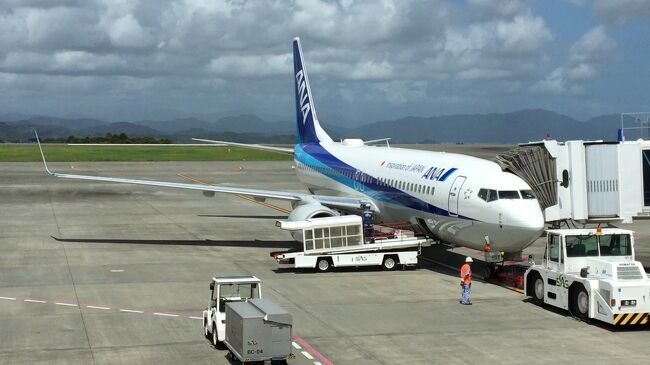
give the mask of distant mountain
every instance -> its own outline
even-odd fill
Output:
[[[259,133],[263,134],[282,133],[292,133],[293,129],[293,122],[284,122],[272,123],[265,121],[254,115],[239,115],[220,118],[214,122],[210,122],[194,118],[190,118],[176,119],[168,121],[138,121],[133,123],[145,126],[170,134],[174,134],[193,129],[202,129],[207,131],[220,132],[249,133]]]
[[[435,143],[513,143],[533,141],[544,139],[548,133],[551,138],[559,140],[580,139],[601,139],[616,140],[618,125],[614,116],[603,116],[591,119],[597,127],[592,126],[590,122],[584,122],[548,110],[536,109],[534,110],[523,110],[510,113],[474,114],[441,116],[425,118],[417,117],[408,117],[397,120],[377,122],[361,126],[350,130],[350,135],[366,139],[371,139],[391,137],[394,143],[416,143],[420,142]]]
[[[192,129],[200,129],[211,130],[213,123],[193,118],[184,118],[182,119],[175,119],[167,121],[150,121],[146,120],[133,122],[135,124],[147,127],[169,134],[173,134]]]
[[[464,114],[428,117],[407,117],[395,120],[381,121],[352,128],[329,125],[324,120],[323,127],[333,139],[352,138],[373,139],[391,137],[393,143],[515,143],[541,140],[549,134],[551,138],[559,140],[581,139],[586,140],[594,139],[615,140],[620,123],[620,115],[601,115],[583,122],[567,116],[543,109],[531,109],[508,113]],[[144,120],[112,123],[88,118],[72,119],[39,116],[14,121],[0,119],[0,141],[28,141],[33,135],[31,128],[36,128],[43,138],[63,138],[73,135],[80,137],[123,133],[135,137],[149,136],[159,138],[163,137],[182,142],[190,142],[192,137],[262,143],[291,143],[294,139],[295,121],[268,122],[254,115],[245,114],[236,116],[222,117],[212,122],[194,118],[184,118],[165,121]]]
[[[254,115],[240,115],[238,116],[226,117],[218,119],[214,124],[214,131],[228,131],[242,133],[260,133],[264,134],[287,133],[293,133],[295,127],[293,122],[279,123],[270,123],[265,121]]]
[[[117,122],[115,123],[99,125],[79,130],[75,135],[83,137],[88,136],[102,136],[108,133],[115,134],[125,133],[127,135],[133,137],[145,137],[143,136],[159,137],[166,136],[166,134],[158,130],[149,127],[127,122]]]
[[[71,130],[64,127],[54,126],[47,126],[37,125],[29,123],[0,122],[0,142],[24,142],[34,138],[34,133],[32,129],[33,128],[37,129],[41,138],[64,138],[72,134]]]

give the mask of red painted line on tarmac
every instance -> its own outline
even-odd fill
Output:
[[[323,365],[334,365],[332,362],[319,352],[315,349],[302,338],[296,334],[294,332],[292,335],[292,339],[293,339],[297,342],[305,349],[310,353],[322,361]]]
[[[82,307],[116,313],[125,313],[148,314],[163,317],[177,317],[198,320],[202,320],[202,317],[194,316],[189,316],[189,313],[185,314],[179,314],[163,312],[146,312],[142,310],[118,308],[95,305],[89,305],[77,304],[61,301],[53,301],[49,302],[45,300],[21,297],[16,297],[0,296],[0,299],[15,301],[21,301],[31,303],[48,304],[52,304],[60,306],[75,307]],[[309,344],[301,337],[294,333],[291,338],[298,343],[310,354],[321,361],[323,365],[333,365],[333,363],[322,354]],[[291,344],[296,347],[295,342]]]

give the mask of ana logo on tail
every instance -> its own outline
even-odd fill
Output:
[[[310,106],[306,85],[303,74],[303,70],[301,68],[296,74],[296,81],[297,89],[299,96],[299,101],[303,119],[303,125],[304,125],[309,114],[311,109]]]

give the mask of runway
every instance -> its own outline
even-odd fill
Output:
[[[213,275],[254,275],[262,279],[262,294],[287,309],[294,317],[294,358],[290,364],[450,364],[483,363],[516,364],[646,362],[649,334],[647,330],[612,331],[597,325],[576,321],[566,313],[528,303],[521,294],[479,281],[472,287],[473,306],[458,305],[459,288],[456,272],[423,260],[415,270],[385,272],[374,269],[338,270],[325,274],[280,269],[268,252],[296,247],[289,234],[276,228],[275,221],[285,216],[289,205],[268,200],[266,205],[223,193],[207,199],[199,192],[59,179],[44,174],[40,163],[0,163],[0,355],[0,364],[46,363],[65,364],[183,363],[228,364],[225,350],[212,347],[202,336],[201,311],[208,303],[208,286]],[[60,172],[79,172],[109,176],[187,182],[187,176],[203,182],[268,189],[304,191],[292,169],[292,162],[199,162],[73,163],[52,163],[50,167]],[[637,248],[646,267],[649,261],[650,223],[641,221],[629,227],[637,231]],[[540,243],[528,250],[538,255]]]

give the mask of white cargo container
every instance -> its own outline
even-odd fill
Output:
[[[327,271],[333,267],[381,266],[386,270],[393,270],[399,265],[409,266],[416,265],[421,247],[430,245],[431,241],[425,238],[414,237],[411,233],[397,229],[385,228],[388,232],[380,237],[375,237],[374,242],[364,243],[361,217],[354,215],[310,219],[303,221],[277,221],[276,225],[283,229],[293,231],[302,231],[303,243],[302,251],[275,252],[270,255],[281,264],[289,264],[296,268],[315,268],[319,271]]]

